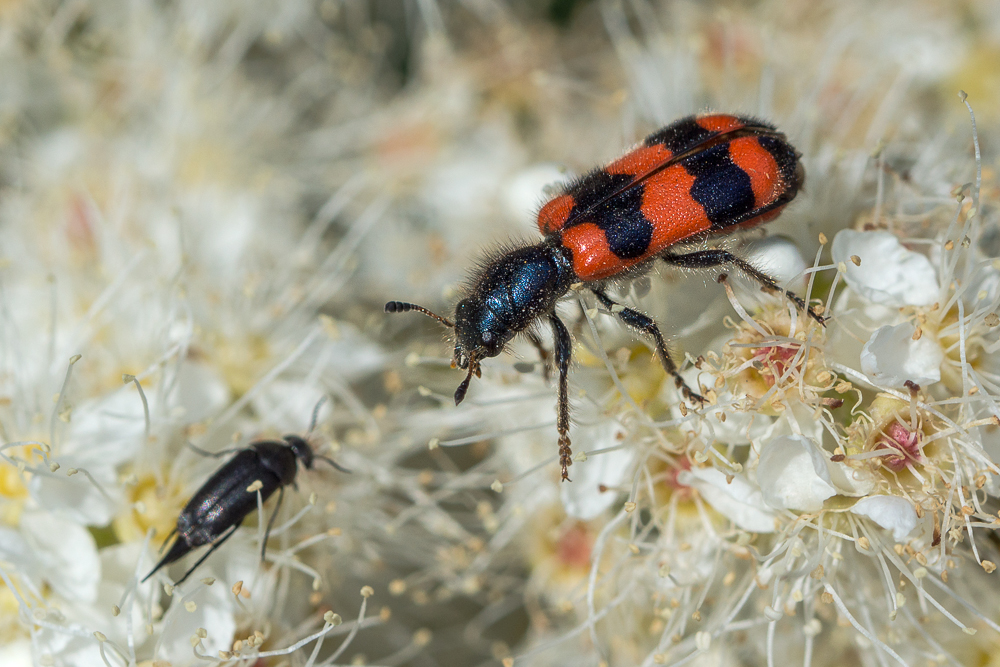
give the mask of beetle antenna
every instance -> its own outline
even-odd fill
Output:
[[[467,375],[457,388],[454,395],[456,406],[464,400],[471,381],[472,375],[476,374],[477,378],[481,376],[481,372],[479,369],[478,358],[470,354]]]
[[[323,395],[316,404],[313,410],[309,428],[307,433],[312,433],[316,426],[317,421],[319,412],[322,406],[328,399],[327,395]]]
[[[342,472],[348,473],[352,473],[352,471],[342,466],[335,461],[331,458],[321,455],[315,455],[314,458],[324,461],[338,470]]]
[[[450,328],[454,328],[454,324],[449,320],[436,314],[421,306],[409,303],[396,301],[390,301],[385,304],[384,311],[387,313],[393,313],[414,311],[422,313],[436,320],[446,327]]]
[[[211,452],[201,448],[188,441],[185,441],[188,447],[200,455],[213,458],[220,458],[229,454],[242,451],[240,448],[229,448],[215,452]]]

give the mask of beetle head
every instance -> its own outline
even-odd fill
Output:
[[[314,456],[313,450],[307,441],[299,435],[286,435],[283,438],[295,455],[303,464],[306,469],[311,469],[313,464]]]

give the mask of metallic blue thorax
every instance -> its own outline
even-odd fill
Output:
[[[485,268],[468,298],[461,301],[456,308],[456,326],[459,348],[468,351],[480,348],[490,357],[499,354],[505,344],[542,314],[552,311],[557,300],[566,293],[574,277],[571,267],[571,260],[566,249],[555,245],[542,244],[515,250],[500,257]]]

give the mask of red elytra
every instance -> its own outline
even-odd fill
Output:
[[[685,118],[649,136],[641,145],[620,158],[569,185],[565,192],[545,204],[538,213],[538,227],[545,236],[557,235],[558,242],[572,251],[574,271],[582,282],[601,280],[620,274],[656,256],[674,244],[702,234],[722,233],[772,220],[801,187],[804,177],[796,152],[773,126],[758,120],[731,115],[717,114]]]

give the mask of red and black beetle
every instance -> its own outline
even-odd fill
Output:
[[[468,373],[455,392],[456,405],[464,399],[473,374],[480,375],[480,361],[498,355],[516,334],[525,333],[538,342],[530,327],[540,319],[547,319],[554,332],[554,360],[559,372],[557,422],[562,479],[566,481],[572,460],[569,434],[568,371],[571,353],[570,334],[555,312],[556,302],[580,282],[624,323],[651,338],[661,363],[686,398],[701,403],[704,399],[688,387],[670,356],[656,323],[644,314],[614,302],[604,290],[609,281],[637,275],[658,259],[676,267],[700,269],[722,266],[734,267],[767,290],[781,292],[819,323],[825,321],[800,297],[779,287],[775,280],[724,249],[711,249],[680,253],[670,251],[674,243],[695,241],[770,221],[796,196],[805,179],[798,153],[772,124],[748,117],[720,113],[686,117],[648,136],[642,144],[619,159],[576,180],[540,209],[537,222],[544,238],[540,244],[515,248],[487,262],[472,279],[470,288],[456,306],[454,323],[414,304],[392,301],[386,304],[385,312],[419,311],[456,330],[453,363]]]

